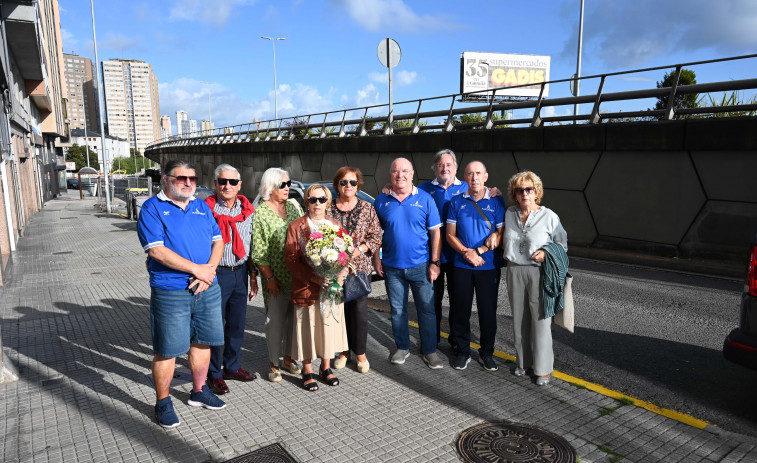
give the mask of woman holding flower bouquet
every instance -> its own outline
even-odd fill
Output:
[[[370,278],[372,271],[372,256],[379,252],[383,233],[374,206],[356,196],[363,184],[362,174],[358,168],[345,166],[339,169],[334,176],[333,185],[338,196],[331,205],[328,215],[339,221],[342,227],[351,235],[355,248],[352,258],[351,264],[357,274],[363,274]],[[349,348],[355,353],[357,361],[357,370],[362,373],[368,372],[370,365],[366,357],[367,332],[368,324],[367,317],[368,309],[367,302],[368,294],[346,303],[344,309]],[[349,350],[344,350],[334,362],[334,369],[344,368],[349,357]]]
[[[354,248],[351,238],[335,220],[325,216],[331,202],[331,194],[327,187],[320,185],[311,185],[305,192],[306,215],[292,222],[288,228],[285,249],[285,262],[292,275],[291,297],[294,307],[291,357],[302,361],[303,387],[309,391],[316,391],[318,387],[311,362],[314,357],[321,357],[320,378],[331,386],[337,386],[339,381],[330,368],[330,360],[336,353],[345,351],[348,347],[340,289],[348,272],[347,267]]]

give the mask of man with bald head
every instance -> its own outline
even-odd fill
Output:
[[[498,368],[493,358],[494,346],[497,327],[496,320],[498,289],[501,273],[501,257],[493,251],[499,246],[503,231],[506,207],[502,197],[491,197],[486,185],[488,174],[483,163],[474,160],[465,167],[464,178],[468,186],[468,191],[451,199],[446,225],[446,239],[455,254],[453,260],[455,268],[450,284],[455,287],[454,300],[455,309],[451,323],[451,336],[456,346],[456,356],[452,363],[453,369],[464,370],[470,361],[470,343],[471,339],[470,320],[474,291],[476,296],[480,330],[480,340],[479,359],[486,370],[494,371]]]
[[[397,158],[392,162],[390,170],[391,192],[379,194],[374,205],[384,232],[382,246],[382,260],[376,262],[376,272],[385,278],[385,284],[391,307],[392,329],[397,349],[390,358],[393,364],[403,364],[409,355],[409,335],[407,305],[408,301],[408,289],[412,290],[418,318],[422,358],[430,369],[441,369],[443,365],[436,351],[436,318],[433,304],[434,298],[433,282],[439,276],[440,268],[441,238],[440,229],[442,225],[437,207],[430,195],[414,186],[412,182],[414,173],[412,164],[406,158]]]

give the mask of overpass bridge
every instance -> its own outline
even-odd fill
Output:
[[[528,169],[540,175],[545,185],[543,204],[558,212],[569,233],[572,255],[590,255],[597,250],[626,251],[679,259],[704,259],[711,263],[736,262],[735,268],[742,269],[749,244],[757,228],[757,102],[753,96],[747,102],[703,100],[698,108],[675,108],[676,96],[722,92],[756,92],[757,78],[678,85],[680,69],[735,60],[754,65],[756,55],[583,77],[595,82],[594,93],[575,97],[549,98],[515,101],[496,101],[487,94],[479,95],[484,102],[473,106],[459,104],[462,94],[398,103],[394,106],[413,110],[391,115],[385,105],[308,115],[218,129],[211,133],[161,140],[149,146],[144,155],[161,164],[172,158],[185,158],[197,165],[198,184],[213,185],[213,168],[224,161],[238,168],[244,181],[242,193],[254,198],[261,175],[268,167],[283,167],[293,179],[308,182],[331,179],[337,169],[346,164],[362,169],[366,191],[374,196],[389,179],[389,166],[394,157],[403,156],[413,161],[417,182],[432,179],[431,160],[437,150],[448,147],[457,153],[460,167],[475,159],[485,163],[490,174],[488,185],[504,188],[511,174]],[[602,91],[611,79],[668,68],[676,77],[671,88],[648,88],[618,92]],[[558,115],[548,108],[573,108],[574,103],[583,105],[576,115]],[[668,107],[656,110],[642,109],[660,97],[667,97]],[[634,103],[641,109],[621,111],[611,108],[614,102]],[[542,92],[546,85],[567,84],[568,79],[542,83]]]

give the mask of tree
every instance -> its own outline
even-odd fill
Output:
[[[124,170],[128,174],[133,174],[142,170],[144,165],[146,169],[153,165],[152,161],[143,157],[137,150],[136,155],[136,170],[135,167],[135,151],[132,147],[130,150],[130,157],[117,157],[113,159],[112,165],[114,170],[119,169]]]
[[[96,152],[84,146],[81,146],[77,144],[73,144],[68,150],[66,157],[66,161],[71,162],[75,162],[77,172],[82,168],[88,166],[86,150],[88,150],[89,160],[89,166],[97,170],[100,168]]]
[[[463,114],[453,117],[453,122],[456,131],[465,130],[476,130],[484,128],[484,123],[486,120],[486,113],[481,112],[479,113],[473,113]],[[500,121],[507,119],[499,112],[492,112],[492,121]],[[476,126],[460,127],[460,124],[466,124],[468,123],[480,123],[481,125],[477,127]],[[508,125],[503,126],[508,128]]]
[[[676,93],[673,104],[674,109],[690,108],[694,108],[698,107],[698,94],[688,94],[684,95]],[[687,85],[696,84],[696,73],[690,69],[682,68],[680,74],[678,81],[678,85]],[[673,86],[674,80],[676,75],[675,70],[665,74],[662,81],[657,81],[657,88],[669,88]],[[665,110],[668,106],[669,95],[659,96],[654,108],[655,110]]]
[[[745,105],[752,105],[757,104],[757,95],[753,95],[751,98],[746,97],[740,92],[734,89],[730,94],[724,91],[720,99],[718,99],[709,93],[704,94],[698,101],[699,106],[706,96],[709,101],[708,107],[719,107]],[[705,117],[723,118],[725,117],[754,116],[757,112],[754,110],[747,110],[743,111],[717,112]]]

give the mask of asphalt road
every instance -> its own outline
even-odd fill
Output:
[[[721,351],[724,338],[738,323],[739,302],[744,281],[599,262],[575,258],[570,261],[576,312],[576,331],[572,334],[553,325],[555,368],[570,375],[605,386],[662,407],[685,413],[729,431],[757,437],[757,372],[740,367],[725,360]],[[511,313],[503,280],[499,290],[497,348],[513,355]],[[372,295],[378,304],[386,304],[383,283],[378,282]],[[477,341],[478,325],[475,313],[472,318],[473,340]],[[505,372],[514,365],[506,364],[499,369]],[[443,340],[441,352],[450,352]],[[448,330],[445,318],[442,326]]]

